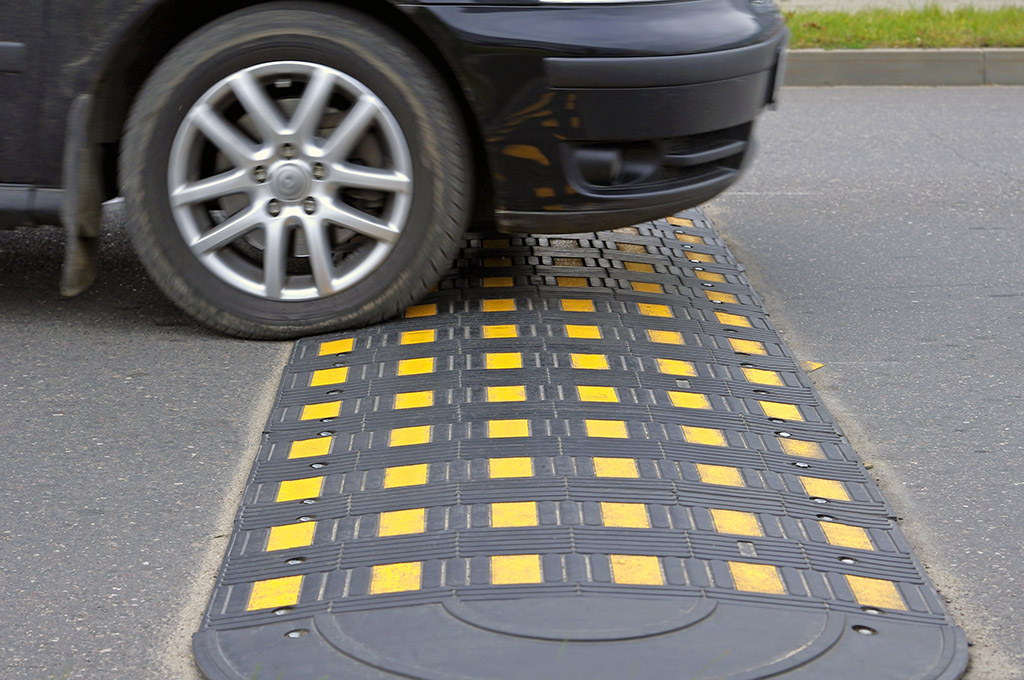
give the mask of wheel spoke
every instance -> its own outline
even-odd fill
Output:
[[[376,120],[381,106],[377,98],[367,95],[362,95],[327,141],[322,150],[323,157],[329,160],[335,160],[343,161],[350,155],[356,144],[366,132],[370,125]]]
[[[349,164],[332,164],[327,180],[346,187],[377,190],[395,193],[409,193],[411,189],[411,180],[403,174],[394,171],[365,167]]]
[[[231,79],[231,88],[250,116],[250,119],[265,143],[271,143],[286,132],[287,124],[279,108],[262,88],[256,78],[250,73],[242,71]]]
[[[219,224],[213,229],[192,242],[191,247],[194,252],[201,255],[225,246],[241,236],[258,227],[262,221],[261,211],[253,205],[236,214]]]
[[[175,190],[171,195],[171,203],[174,208],[205,202],[233,194],[246,192],[251,189],[252,184],[244,170],[237,169],[182,186]]]
[[[306,220],[303,225],[307,243],[309,262],[318,292],[322,297],[334,293],[333,280],[334,272],[333,257],[326,229],[315,220]]]
[[[263,255],[264,281],[267,297],[273,299],[281,299],[287,275],[286,271],[287,257],[288,231],[283,225],[271,224],[264,229],[265,239]]]
[[[196,107],[193,120],[206,137],[220,149],[235,166],[243,166],[255,157],[256,149],[252,143],[211,108],[204,104]]]
[[[326,106],[334,87],[334,76],[325,69],[317,69],[306,86],[301,99],[292,117],[290,127],[301,142],[311,142],[316,134]]]
[[[394,244],[400,236],[400,232],[381,221],[357,210],[345,207],[330,206],[323,209],[322,219],[331,223],[336,224],[376,240],[390,244]]]

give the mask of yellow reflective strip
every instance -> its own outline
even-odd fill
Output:
[[[429,407],[434,405],[434,393],[430,390],[425,391],[409,392],[396,394],[394,406],[395,410]]]
[[[354,338],[345,339],[325,342],[320,344],[319,351],[319,356],[323,356],[350,352],[354,347]]]
[[[380,513],[379,521],[378,536],[381,537],[424,533],[425,529],[425,508],[420,508],[385,512]]]
[[[489,459],[489,477],[494,479],[505,478],[512,478],[529,477],[533,476],[532,458],[528,457],[511,457],[509,458],[493,458]]]
[[[650,523],[645,504],[639,503],[624,503],[602,502],[600,503],[604,527],[637,528],[650,528]]]
[[[588,437],[615,438],[628,438],[629,434],[626,422],[617,420],[596,420],[586,419],[585,426]]]
[[[724,325],[729,325],[741,327],[753,327],[748,317],[722,312],[715,312],[716,317],[719,322]]]
[[[405,318],[419,318],[437,315],[438,309],[437,304],[424,304],[422,305],[415,305],[406,309],[405,314]]]
[[[424,357],[426,358],[405,359],[398,361],[397,376],[404,376],[425,374],[434,372],[435,368],[435,361],[434,357]]]
[[[489,300],[483,300],[481,307],[483,312],[496,312],[515,311],[516,307],[515,299],[491,299]]]
[[[663,585],[664,583],[659,561],[656,556],[624,555],[614,555],[609,555],[613,581],[618,584],[643,585]]]
[[[487,353],[485,357],[485,364],[487,369],[517,369],[522,368],[522,357],[520,353]]]
[[[412,465],[398,466],[386,468],[383,484],[383,488],[394,488],[410,486],[422,485],[427,483],[428,473],[428,464],[414,464]]]
[[[518,337],[517,326],[513,325],[485,325],[482,329],[482,336],[486,339],[491,339],[514,338]]]
[[[276,502],[282,502],[305,499],[316,498],[320,496],[324,477],[320,477],[308,478],[296,480],[288,480],[280,482],[279,489],[276,498]]]
[[[716,301],[726,303],[738,304],[739,300],[734,294],[715,291],[705,291],[706,297],[711,301]]]
[[[866,530],[861,527],[831,522],[818,522],[829,543],[836,546],[868,550],[875,549]]]
[[[756,515],[752,513],[722,509],[709,509],[717,532],[722,533],[750,536],[762,536],[763,534]]]
[[[822,459],[826,457],[820,445],[815,442],[799,440],[788,438],[777,438],[784,452],[789,455]]]
[[[667,217],[666,219],[668,223],[675,226],[691,228],[694,226],[692,220],[685,218],[673,217]]]
[[[527,437],[530,435],[529,426],[529,421],[525,419],[512,419],[508,420],[492,420],[488,421],[488,438],[506,438]]]
[[[316,522],[311,521],[271,527],[269,534],[266,551],[284,550],[312,545],[316,524]]]
[[[572,368],[577,369],[602,370],[609,370],[609,364],[606,356],[599,354],[582,354],[572,353],[571,358]]]
[[[424,329],[426,330],[405,331],[401,333],[400,340],[401,345],[421,344],[434,342],[436,339],[436,330],[432,329]]]
[[[316,370],[312,374],[310,386],[313,387],[343,383],[348,379],[349,367],[338,367],[336,368]]]
[[[729,338],[729,341],[734,351],[754,355],[767,355],[767,350],[764,344],[758,341],[744,340],[743,339]]]
[[[702,482],[708,484],[741,487],[745,486],[742,476],[738,468],[732,467],[697,463],[696,468]]]
[[[646,247],[641,244],[636,244],[620,242],[616,242],[616,246],[620,251],[641,254],[647,253]]]
[[[289,451],[288,458],[293,459],[328,455],[333,439],[332,437],[316,438],[296,441],[291,444]]]
[[[844,501],[850,501],[851,499],[842,483],[838,481],[818,478],[800,476],[798,477],[806,492],[810,496],[825,498]]]
[[[417,426],[401,428],[397,428],[390,431],[389,442],[389,446],[396,447],[429,443],[431,440],[431,426],[425,425],[423,426]]]
[[[253,611],[262,609],[292,606],[298,603],[303,577],[299,575],[254,582],[247,606],[247,611]]]
[[[704,271],[697,271],[696,276],[698,279],[711,282],[724,283],[728,281],[725,276],[719,273]]]
[[[370,594],[379,594],[411,591],[420,589],[421,585],[422,566],[421,562],[400,563],[374,566],[371,571],[371,579]]]
[[[342,402],[336,401],[317,404],[310,404],[304,406],[301,413],[300,420],[311,420],[337,417],[340,413]]]
[[[859,605],[896,610],[906,610],[906,606],[894,583],[890,581],[865,577],[846,575],[845,577]]]
[[[601,339],[602,335],[599,327],[590,325],[565,325],[567,337],[578,339]]]
[[[587,279],[583,277],[556,277],[556,282],[559,287],[588,287],[589,283]]]
[[[656,343],[680,345],[685,344],[684,339],[681,333],[674,331],[656,330],[648,329],[647,332],[650,341]]]
[[[513,262],[511,258],[503,257],[496,258],[483,258],[483,266],[488,268],[512,266]]]
[[[495,386],[486,388],[487,402],[519,402],[526,401],[526,395],[525,386]]]
[[[681,408],[704,409],[710,409],[711,407],[708,397],[704,394],[676,391],[669,391],[668,394],[673,406]]]
[[[494,556],[490,557],[491,581],[492,585],[533,584],[542,583],[541,564],[541,557],[537,554],[528,554],[526,555],[510,555]]]
[[[563,311],[570,312],[595,312],[596,310],[595,303],[591,300],[563,299],[561,301],[561,307]]]
[[[597,386],[581,386],[576,388],[581,402],[591,402],[614,403],[619,402],[619,400],[615,387]]]
[[[759,404],[767,417],[795,421],[803,421],[804,419],[799,409],[796,405],[777,402],[763,401],[758,401]]]
[[[514,286],[514,282],[513,277],[485,277],[483,280],[483,287],[487,288],[502,287],[510,287]]]
[[[717,429],[682,425],[681,429],[686,441],[690,443],[711,446],[727,446],[728,443],[723,431]]]
[[[660,372],[664,374],[694,377],[697,375],[695,367],[693,364],[687,361],[659,358],[657,360]]]
[[[629,458],[602,457],[593,459],[596,477],[607,478],[639,478],[638,467],[635,459]]]
[[[698,244],[704,244],[705,240],[699,237],[687,234],[677,233],[675,235],[677,240],[681,242],[687,243]]]
[[[672,318],[673,314],[671,308],[665,305],[644,303],[638,303],[638,308],[641,315],[657,317]]]
[[[504,503],[491,503],[491,526],[496,528],[537,526],[538,522],[537,506],[535,502],[508,502]]]
[[[714,257],[709,254],[690,251],[685,254],[685,256],[690,262],[713,263],[715,262]]]
[[[780,374],[774,371],[751,368],[743,368],[742,371],[746,380],[753,383],[780,386],[784,386],[785,384]]]
[[[636,292],[653,293],[664,293],[663,285],[656,283],[629,281],[632,290]]]
[[[729,561],[728,564],[734,584],[737,590],[767,594],[776,594],[783,595],[787,592],[776,567],[771,565]]]
[[[623,263],[626,270],[634,272],[655,273],[655,269],[651,264],[628,261],[624,261]]]

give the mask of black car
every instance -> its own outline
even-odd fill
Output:
[[[209,326],[244,337],[281,338],[370,323],[396,314],[437,283],[471,222],[506,232],[577,232],[618,227],[701,204],[731,185],[752,153],[752,129],[757,115],[775,97],[788,33],[772,0],[697,0],[646,1],[510,0],[503,2],[356,0],[330,2],[227,0],[0,0],[0,226],[62,223],[68,233],[63,292],[76,295],[94,280],[101,203],[122,195],[135,250],[155,282],[180,307]]]

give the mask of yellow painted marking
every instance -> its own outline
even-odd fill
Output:
[[[800,476],[799,479],[805,490],[808,495],[818,497],[844,501],[851,501],[850,496],[841,482],[834,480]]]
[[[702,483],[728,486],[741,487],[745,486],[742,476],[738,468],[732,467],[697,463],[696,467]]]
[[[691,228],[694,226],[692,220],[685,218],[679,218],[674,216],[672,217],[666,217],[668,223],[675,226]]]
[[[563,311],[570,312],[596,312],[595,303],[591,300],[570,299],[561,299],[561,307]]]
[[[487,268],[512,266],[513,262],[511,258],[503,257],[499,257],[495,258],[483,258],[483,266]]]
[[[395,410],[429,407],[434,405],[434,392],[430,390],[425,391],[409,392],[396,394],[394,406]]]
[[[383,488],[393,488],[422,485],[427,483],[428,473],[428,464],[414,464],[412,465],[398,466],[386,468],[383,484]]]
[[[695,367],[692,363],[686,361],[669,359],[657,359],[660,372],[664,374],[694,377],[697,375]]]
[[[370,594],[380,594],[411,591],[420,589],[422,574],[422,562],[408,562],[373,566],[371,573],[371,579]]]
[[[590,325],[565,325],[567,337],[577,339],[601,339],[602,335],[599,327]]]
[[[508,502],[504,503],[491,503],[491,525],[496,528],[537,526],[538,522],[537,504],[533,502]]]
[[[681,345],[685,344],[684,339],[681,333],[676,331],[669,331],[648,329],[647,332],[650,341],[656,343]]]
[[[677,240],[684,243],[701,244],[705,243],[704,239],[700,237],[687,234],[679,233],[675,234]]]
[[[722,312],[714,312],[720,324],[742,327],[753,327],[748,317]]]
[[[510,287],[514,286],[514,282],[513,277],[485,277],[483,280],[483,285],[485,288],[502,287]]]
[[[686,441],[690,443],[711,446],[728,446],[724,431],[717,429],[682,425],[681,429]]]
[[[433,373],[435,369],[435,357],[424,357],[426,358],[404,359],[399,361],[397,371],[397,376],[406,376]]]
[[[774,371],[752,368],[743,368],[742,371],[747,381],[754,383],[779,386],[784,386],[785,384],[780,374]]]
[[[615,388],[604,386],[581,386],[576,387],[581,402],[594,402],[611,403],[620,402]]]
[[[529,437],[530,433],[529,428],[529,421],[525,419],[512,419],[508,420],[492,420],[488,421],[488,438],[506,438]]]
[[[537,554],[528,554],[526,555],[510,555],[494,556],[490,557],[491,583],[495,585],[528,584],[542,583],[541,564],[541,557]]]
[[[318,477],[301,479],[297,480],[288,480],[280,482],[279,489],[275,500],[278,502],[316,498],[321,494],[324,477],[320,476]]]
[[[311,521],[271,527],[266,550],[270,551],[283,550],[312,545],[315,530],[316,522]]]
[[[670,307],[661,304],[639,303],[638,304],[639,311],[641,315],[659,317],[671,318],[674,316]]]
[[[631,458],[602,457],[593,459],[596,477],[605,478],[639,478],[639,474],[636,460]]]
[[[764,344],[758,341],[744,340],[743,339],[729,338],[729,341],[734,351],[748,354],[761,355],[767,355],[768,353]]]
[[[582,354],[572,353],[571,358],[572,368],[577,369],[602,370],[609,370],[609,364],[606,356],[599,354]]]
[[[803,421],[804,419],[799,409],[796,405],[777,402],[765,401],[758,401],[759,404],[767,417],[795,421]]]
[[[489,249],[509,248],[511,244],[509,239],[503,238],[501,239],[487,239],[483,240],[482,244],[484,248]]]
[[[789,455],[822,459],[826,457],[820,445],[815,442],[783,438],[779,438],[778,440],[784,452]]]
[[[609,555],[613,581],[618,584],[645,585],[663,585],[664,583],[658,558],[654,556],[618,555]]]
[[[424,304],[422,305],[415,305],[406,309],[405,314],[405,318],[418,318],[432,316],[436,315],[438,311],[437,304]]]
[[[831,522],[818,522],[821,528],[830,544],[842,547],[869,550],[875,549],[866,530],[861,527]]]
[[[588,287],[589,283],[587,279],[583,277],[556,277],[557,285],[561,287]]]
[[[498,312],[515,311],[516,307],[515,299],[490,299],[488,300],[483,300],[481,308],[483,312]]]
[[[533,476],[532,458],[528,457],[511,457],[509,458],[493,458],[489,459],[489,477],[494,479],[505,478],[512,478],[529,477]]]
[[[624,266],[627,271],[649,273],[655,273],[655,269],[651,264],[628,261],[624,261]]]
[[[624,503],[602,502],[600,503],[604,526],[609,527],[636,528],[650,528],[650,523],[645,505],[641,503]]]
[[[487,369],[517,369],[522,368],[522,358],[520,353],[487,353],[485,359],[485,364]]]
[[[812,372],[824,367],[824,363],[802,360],[798,362],[800,366],[805,372]]]
[[[657,283],[629,281],[632,291],[648,293],[664,293],[664,289],[662,285]]]
[[[254,582],[247,606],[247,611],[292,606],[298,603],[303,577],[299,575]]]
[[[642,254],[646,254],[647,252],[646,247],[641,244],[637,244],[618,242],[615,244],[620,251]]]
[[[786,595],[786,590],[776,566],[770,565],[730,561],[728,564],[734,584],[737,590],[767,594],[773,594]]]
[[[319,356],[324,356],[328,355],[346,353],[352,351],[354,344],[354,338],[345,339],[325,342],[320,344],[319,351]]]
[[[709,400],[705,394],[676,391],[669,391],[668,394],[673,406],[681,408],[704,409],[710,409],[711,407]]]
[[[313,387],[344,383],[347,379],[349,371],[349,367],[339,367],[335,368],[317,370],[313,372],[310,385]]]
[[[406,345],[429,343],[436,341],[436,330],[432,329],[407,331],[401,333],[400,345]]]
[[[515,144],[504,147],[501,153],[508,156],[533,161],[543,166],[550,166],[550,162],[537,146],[527,145]]]
[[[762,531],[756,516],[752,513],[722,509],[709,509],[717,532],[723,533],[750,536],[763,536]]]
[[[300,420],[312,420],[337,417],[340,413],[342,402],[338,401],[305,405],[302,410]]]
[[[422,426],[414,426],[394,429],[390,431],[389,446],[396,447],[414,445],[428,443],[431,441],[431,426],[426,425]]]
[[[845,577],[858,603],[863,606],[877,607],[886,609],[901,610],[906,610],[906,606],[894,583],[890,581],[865,577],[846,575]]]
[[[726,278],[724,275],[717,273],[705,271],[697,271],[696,275],[698,279],[706,281],[722,283],[726,283]]]
[[[540,187],[535,189],[535,195],[539,198],[550,198],[555,197],[556,193],[554,189],[549,187]]]
[[[518,337],[517,325],[486,325],[482,327],[482,334],[485,339],[493,339],[514,338]]]
[[[588,437],[613,438],[625,439],[629,437],[629,434],[626,422],[617,420],[596,420],[588,419],[584,421]]]
[[[378,535],[379,537],[394,536],[423,533],[425,529],[425,508],[420,508],[385,512],[380,513]]]
[[[738,304],[739,300],[736,296],[730,293],[715,291],[705,291],[706,297],[711,301],[715,301],[725,303]]]
[[[526,393],[525,386],[490,386],[486,388],[487,402],[519,402],[526,401]]]
[[[288,459],[294,459],[321,456],[329,453],[333,438],[329,437],[316,438],[301,440],[292,442],[289,450]]]

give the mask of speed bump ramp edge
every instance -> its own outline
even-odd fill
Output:
[[[288,365],[194,649],[199,668],[211,679],[312,678],[461,678],[957,678],[967,666],[967,647],[881,495],[768,318],[759,299],[707,217],[697,210],[616,231],[571,236],[468,238],[456,264],[435,291],[396,320],[366,329],[299,341]]]

